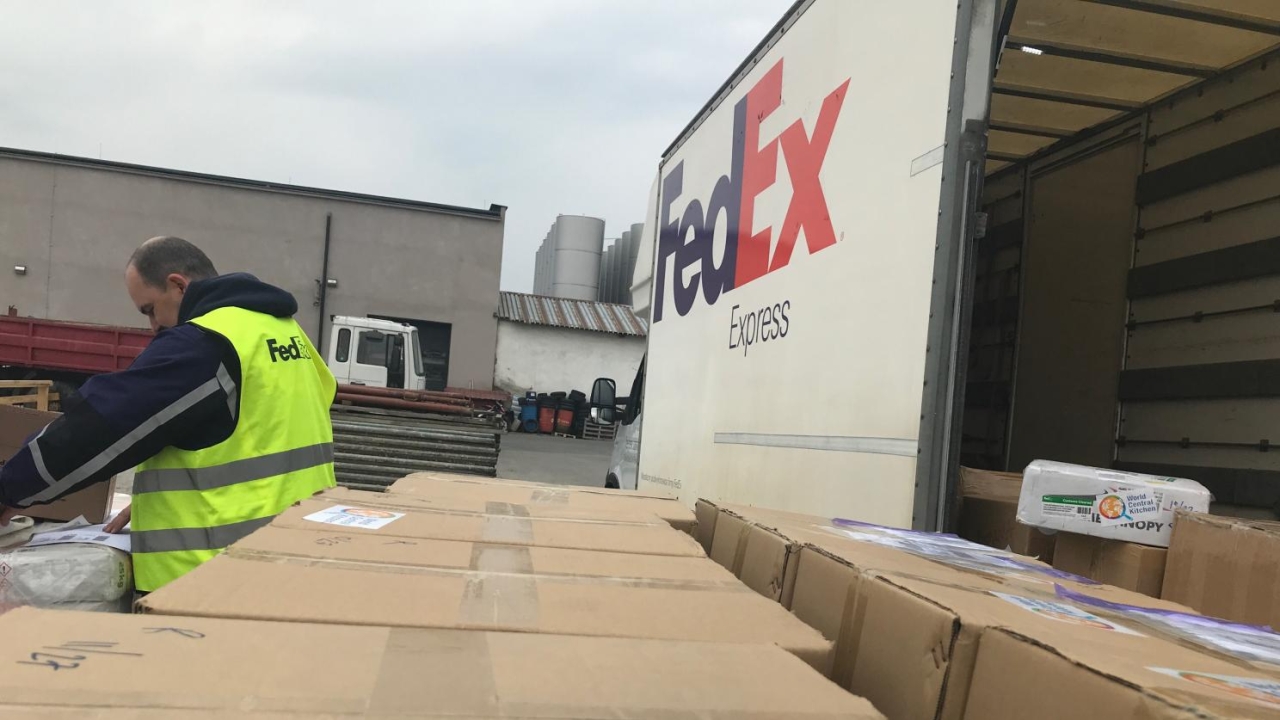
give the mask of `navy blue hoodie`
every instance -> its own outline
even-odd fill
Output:
[[[178,326],[160,331],[127,370],[93,377],[80,388],[81,401],[49,425],[0,469],[0,505],[18,508],[49,501],[136,466],[169,446],[190,450],[207,448],[226,440],[236,428],[241,373],[237,354],[225,339],[188,322],[213,310],[230,306],[280,317],[292,317],[298,310],[293,295],[245,273],[235,273],[190,283],[180,306]]]

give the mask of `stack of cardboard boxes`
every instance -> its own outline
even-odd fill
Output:
[[[954,536],[921,533],[701,501],[698,508],[700,541],[710,546],[710,554],[763,595],[777,600],[836,644],[831,671],[835,682],[871,700],[888,718],[1014,719],[1019,718],[1259,718],[1280,716],[1280,637],[1262,628],[1237,625],[1199,616],[1187,607],[1065,573],[1035,559],[982,546]]]
[[[138,616],[18,610],[0,616],[8,672],[0,677],[0,708],[6,717],[71,718],[360,717],[827,717],[929,720],[1266,718],[1280,716],[1280,637],[1264,628],[1205,617],[1191,609],[1227,609],[1251,623],[1274,622],[1278,527],[1181,514],[1163,580],[1166,600],[1071,573],[1035,558],[956,537],[699,500],[693,511],[672,500],[639,494],[424,473],[400,480],[385,494],[334,488],[301,503],[194,571],[138,602]],[[1032,548],[1038,538],[1005,526],[996,545]],[[1008,487],[987,490],[1009,506]],[[1145,512],[1135,496],[1125,509]]]
[[[231,717],[751,717],[882,718],[870,704],[823,678],[831,663],[832,642],[710,561],[693,537],[694,513],[674,501],[641,496],[422,474],[402,480],[387,494],[334,489],[302,502],[198,569],[138,601],[140,615],[94,615],[19,609],[0,617],[7,671],[0,678],[0,705],[5,717],[186,718]]]

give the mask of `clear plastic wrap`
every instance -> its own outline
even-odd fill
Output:
[[[0,606],[32,606],[44,608],[110,612],[128,612],[131,606],[133,591],[132,567],[129,554],[112,548],[98,545],[72,543],[0,550]]]

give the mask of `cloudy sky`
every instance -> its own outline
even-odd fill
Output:
[[[211,173],[472,206],[508,205],[502,289],[530,291],[535,249],[558,212],[604,217],[609,238],[642,218],[658,155],[790,4],[792,0],[601,0],[231,1],[180,3],[157,0],[76,2],[0,0],[0,145]]]

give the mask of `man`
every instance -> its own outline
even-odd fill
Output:
[[[330,408],[337,384],[321,357],[293,318],[298,306],[292,295],[242,272],[219,276],[209,258],[195,245],[174,236],[150,239],[135,251],[126,268],[125,281],[131,300],[149,320],[156,337],[127,370],[93,377],[80,389],[81,401],[48,426],[0,469],[0,523],[33,504],[47,502],[136,466],[132,505],[108,529],[117,530],[131,519],[135,580],[138,591],[151,592],[220,553],[226,546],[255,530],[298,500],[335,485]]]

